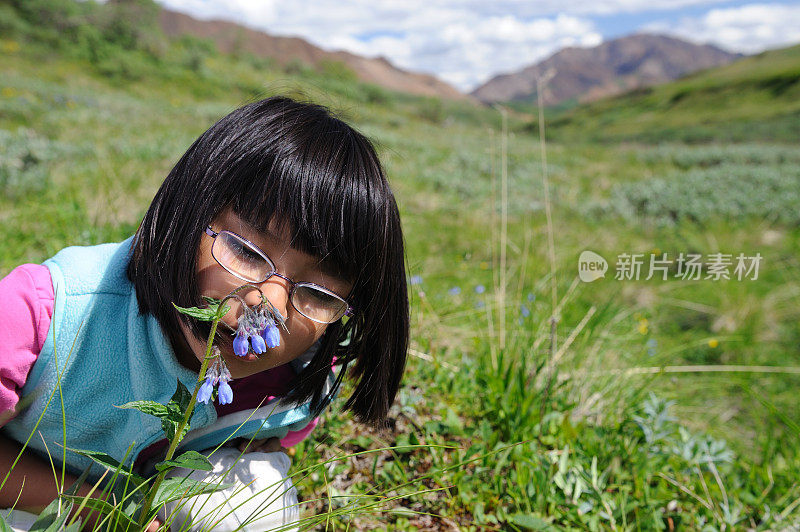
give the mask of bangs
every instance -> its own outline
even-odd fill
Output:
[[[371,255],[386,229],[386,199],[392,195],[385,185],[381,168],[367,139],[336,119],[327,118],[296,129],[280,140],[280,154],[267,146],[264,150],[227,167],[225,180],[231,183],[230,191],[238,191],[230,203],[235,213],[259,231],[266,231],[271,222],[279,230],[289,234],[293,248],[319,258],[323,268],[333,275],[354,282],[364,268],[363,257]]]

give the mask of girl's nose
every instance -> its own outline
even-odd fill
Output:
[[[291,287],[287,281],[277,276],[272,276],[260,285],[263,294],[285,319],[288,315],[288,311]]]

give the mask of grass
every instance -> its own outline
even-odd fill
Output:
[[[0,43],[10,53],[0,54],[0,216],[7,230],[0,252],[0,274],[24,262],[39,262],[68,245],[118,241],[131,234],[164,176],[194,138],[219,117],[258,94],[303,94],[332,107],[376,141],[402,210],[412,297],[412,349],[405,382],[384,431],[357,425],[334,409],[310,437],[295,448],[293,471],[312,467],[298,484],[306,516],[322,516],[315,527],[419,529],[655,529],[790,528],[798,519],[797,375],[788,370],[800,366],[799,238],[792,192],[797,189],[797,148],[786,142],[796,130],[795,84],[780,88],[773,81],[797,69],[797,48],[770,53],[652,90],[578,108],[548,119],[547,161],[552,231],[548,227],[537,122],[531,109],[509,110],[507,137],[497,110],[402,95],[359,83],[335,69],[283,68],[209,54],[188,61],[177,47],[160,66],[126,55],[130,71],[111,71],[23,36]],[[756,281],[613,280],[614,262],[622,252],[675,256],[679,253],[761,253],[763,264]],[[577,257],[587,248],[609,260],[609,276],[589,284],[575,282]],[[685,365],[786,367],[787,373],[699,372],[650,373],[643,368]],[[552,334],[553,288],[560,321]],[[661,224],[665,208],[682,213]],[[504,175],[509,199],[502,201]]]

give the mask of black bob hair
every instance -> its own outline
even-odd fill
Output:
[[[197,253],[205,227],[227,207],[260,231],[272,221],[290,232],[294,247],[338,267],[343,277],[355,283],[348,299],[356,313],[350,319],[329,324],[315,357],[290,385],[286,401],[301,403],[311,400],[312,411],[318,414],[331,397],[322,393],[334,357],[341,366],[331,394],[340,386],[349,363],[355,361],[350,373],[358,382],[343,408],[352,411],[360,421],[378,424],[385,419],[399,387],[406,362],[409,330],[409,310],[402,233],[397,205],[371,141],[320,106],[278,96],[243,105],[217,122],[193,143],[167,176],[146,213],[136,235],[128,276],[135,287],[141,313],[152,312],[168,335],[178,331],[181,319],[204,342],[210,332],[207,322],[199,322],[176,312],[173,306],[203,306],[196,279]]]

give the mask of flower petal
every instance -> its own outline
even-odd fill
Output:
[[[273,323],[271,323],[262,332],[262,336],[265,342],[267,347],[274,348],[280,345],[280,333],[277,326]]]
[[[197,397],[197,402],[201,402],[207,404],[212,395],[213,391],[213,384],[211,379],[207,378],[201,386],[198,392]]]
[[[233,393],[232,389],[227,381],[221,380],[219,385],[218,392],[218,404],[222,405],[231,403],[233,399]]]
[[[233,350],[236,355],[241,357],[247,355],[249,348],[247,337],[243,335],[237,334],[233,341]]]
[[[257,354],[263,354],[267,349],[264,338],[258,334],[250,335],[250,339],[252,346],[253,351]]]

